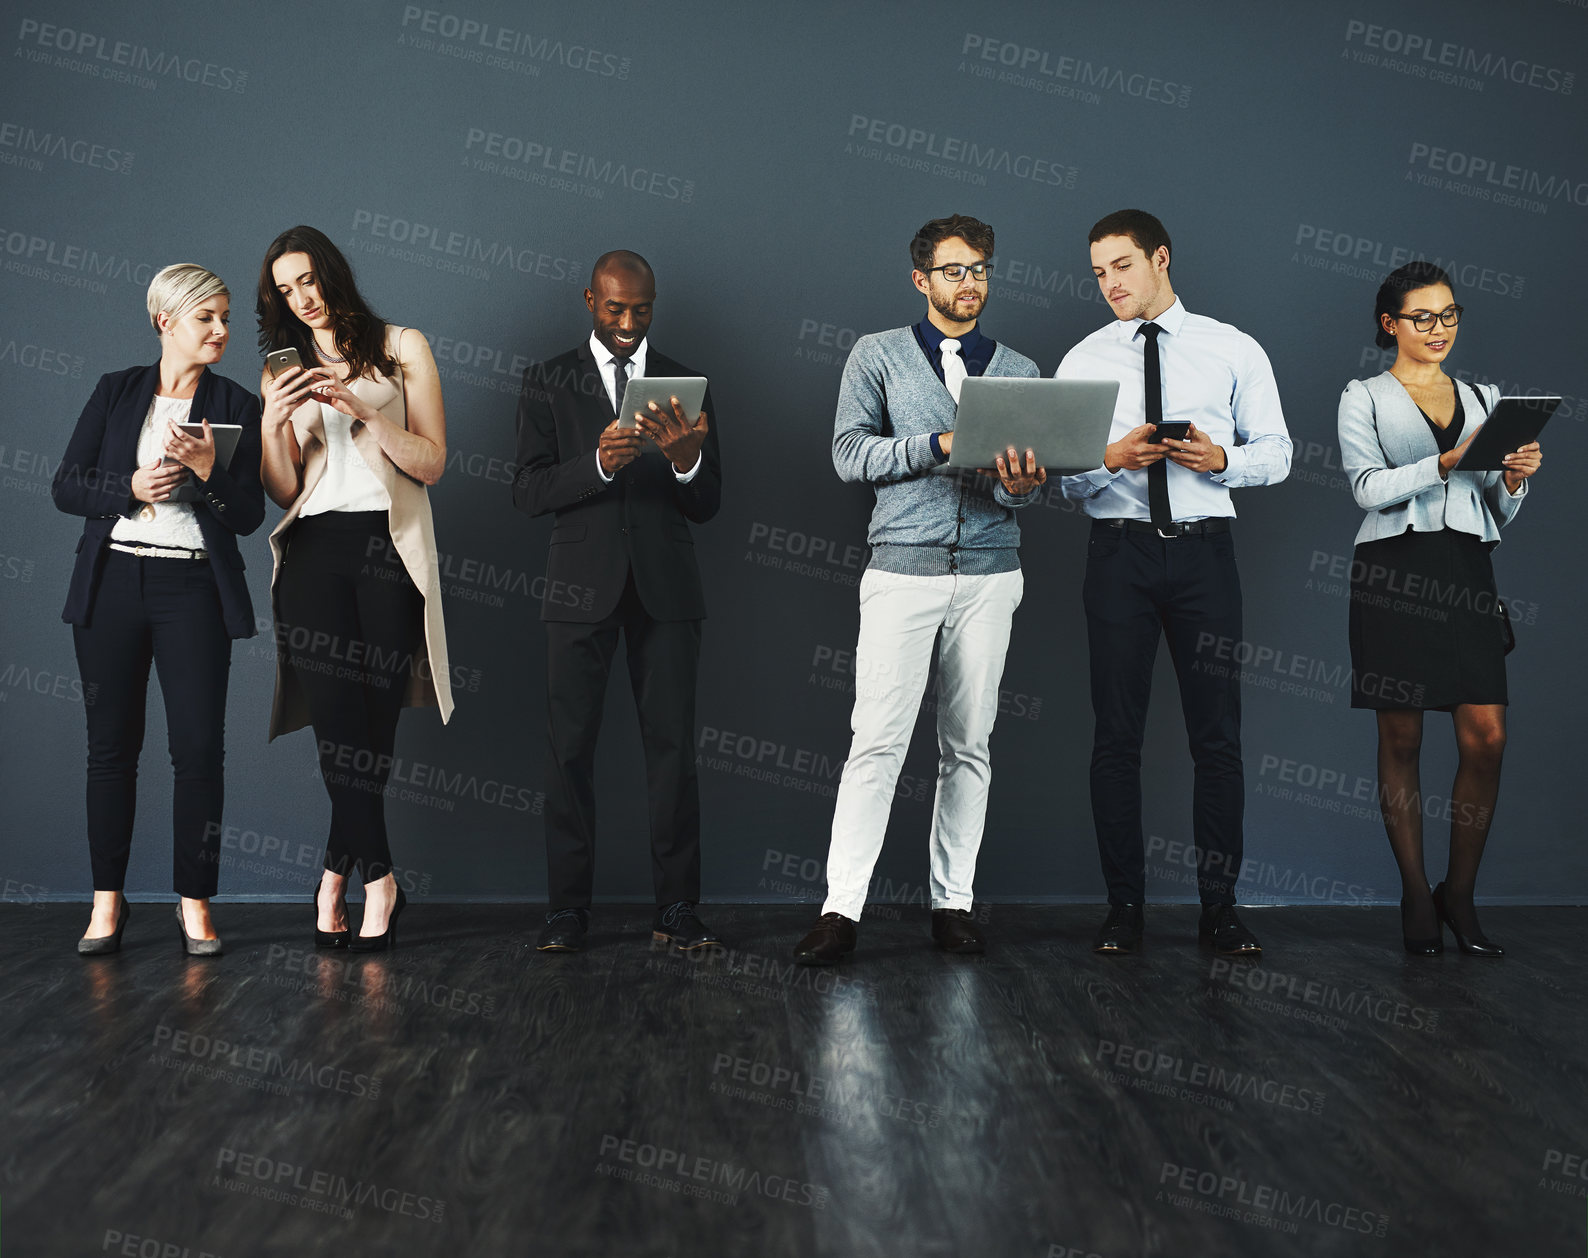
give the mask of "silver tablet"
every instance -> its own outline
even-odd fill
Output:
[[[210,424],[216,449],[216,463],[223,468],[228,468],[236,449],[242,429],[242,425],[230,424]],[[168,501],[179,502],[192,502],[200,500],[199,490],[190,477],[170,493]],[[202,423],[184,423],[177,425],[189,436],[200,440],[203,435]],[[168,457],[164,456],[162,462],[175,462]]]
[[[663,412],[670,414],[672,410],[671,398],[677,396],[686,417],[693,423],[700,413],[708,383],[707,377],[633,377],[627,383],[617,418],[618,426],[630,428],[637,426],[635,419],[636,412],[647,413],[648,404],[654,401]]]
[[[1023,456],[1027,449],[1034,451],[1038,465],[1053,473],[1071,473],[1091,470],[1102,464],[1120,385],[1116,380],[1033,379],[983,376],[967,378],[961,387],[949,464],[950,468],[981,469],[996,467],[996,458],[1012,446]]]

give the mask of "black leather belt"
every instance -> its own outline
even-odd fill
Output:
[[[1128,533],[1139,533],[1156,535],[1169,538],[1226,533],[1230,531],[1230,520],[1226,517],[1215,517],[1202,520],[1175,523],[1160,529],[1148,521],[1129,519],[1095,519],[1094,525],[1118,530]]]

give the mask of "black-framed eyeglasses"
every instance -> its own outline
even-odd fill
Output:
[[[968,265],[953,263],[927,268],[927,274],[937,271],[942,272],[945,279],[953,284],[963,280],[967,272],[978,282],[986,280],[993,274],[993,261],[986,261]]]
[[[1410,319],[1418,332],[1426,332],[1432,329],[1436,321],[1447,327],[1456,327],[1465,308],[1458,304],[1453,304],[1440,313],[1420,312],[1392,315],[1396,319]]]

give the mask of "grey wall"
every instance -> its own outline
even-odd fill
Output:
[[[1588,127],[1574,78],[1588,59],[1588,7],[1580,2],[1043,4],[519,5],[485,0],[228,6],[7,3],[0,51],[0,782],[5,812],[0,894],[13,899],[87,893],[82,794],[85,730],[70,633],[58,617],[80,521],[53,511],[47,487],[76,417],[100,374],[154,358],[142,297],[154,268],[195,259],[229,279],[239,317],[222,373],[256,379],[251,292],[266,242],[297,221],[320,225],[344,248],[377,310],[430,336],[446,385],[451,465],[431,496],[448,576],[447,628],[460,683],[450,728],[428,710],[405,716],[391,830],[405,884],[436,897],[541,897],[543,637],[535,610],[548,524],[514,512],[507,486],[517,371],[588,332],[580,292],[592,258],[611,246],[642,250],[660,276],[653,343],[712,375],[725,465],[724,510],[696,536],[711,602],[699,710],[708,897],[817,899],[834,785],[847,748],[851,650],[870,494],[836,482],[827,453],[838,373],[854,335],[919,319],[905,245],[924,219],[960,210],[995,225],[1000,268],[983,326],[1051,371],[1068,347],[1110,317],[1090,279],[1084,232],[1100,214],[1129,204],[1154,209],[1172,231],[1176,286],[1188,307],[1253,332],[1274,361],[1297,453],[1286,484],[1236,495],[1253,683],[1246,692],[1248,898],[1347,903],[1395,897],[1395,873],[1372,803],[1373,718],[1349,709],[1345,566],[1359,519],[1338,466],[1334,412],[1343,383],[1387,366],[1372,345],[1371,301],[1381,275],[1412,256],[1443,261],[1469,314],[1452,365],[1463,377],[1567,396],[1543,443],[1551,458],[1495,561],[1516,616],[1511,751],[1482,891],[1504,900],[1581,901],[1588,867],[1567,788],[1580,759],[1580,685],[1569,673],[1586,611],[1577,548],[1581,496],[1566,487],[1586,411],[1578,285],[1588,258]],[[988,899],[1102,898],[1085,787],[1090,728],[1080,590],[1084,519],[1055,493],[1023,515],[1026,600],[1016,619],[978,893]],[[273,667],[268,634],[235,646],[230,709],[225,894],[297,895],[313,876],[328,817],[307,732],[265,743]],[[605,897],[648,897],[639,744],[621,673],[610,694],[598,891]],[[1161,657],[1147,752],[1153,895],[1186,898],[1190,775],[1171,672]],[[879,869],[881,899],[920,899],[934,755],[922,723]],[[152,704],[131,889],[169,889],[169,769],[157,702]],[[1454,768],[1448,722],[1434,716],[1424,758],[1429,813],[1439,812]],[[268,616],[268,526],[243,544],[257,608]],[[1441,823],[1431,820],[1431,865],[1442,861]]]

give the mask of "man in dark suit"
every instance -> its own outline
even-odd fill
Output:
[[[704,598],[689,524],[710,521],[720,505],[721,473],[711,394],[705,394],[703,413],[691,420],[674,399],[671,414],[655,407],[632,427],[619,427],[617,413],[628,378],[699,374],[647,347],[656,284],[649,264],[634,252],[613,250],[597,260],[584,296],[593,320],[593,335],[576,349],[527,369],[518,409],[514,504],[531,516],[554,512],[541,613],[547,631],[548,767],[545,816],[550,906],[537,946],[542,951],[577,951],[586,930],[592,893],[595,820],[595,755],[605,691],[621,631],[645,749],[656,915],[653,933],[685,950],[721,944],[696,914],[700,882],[698,785],[693,750],[695,698]]]

